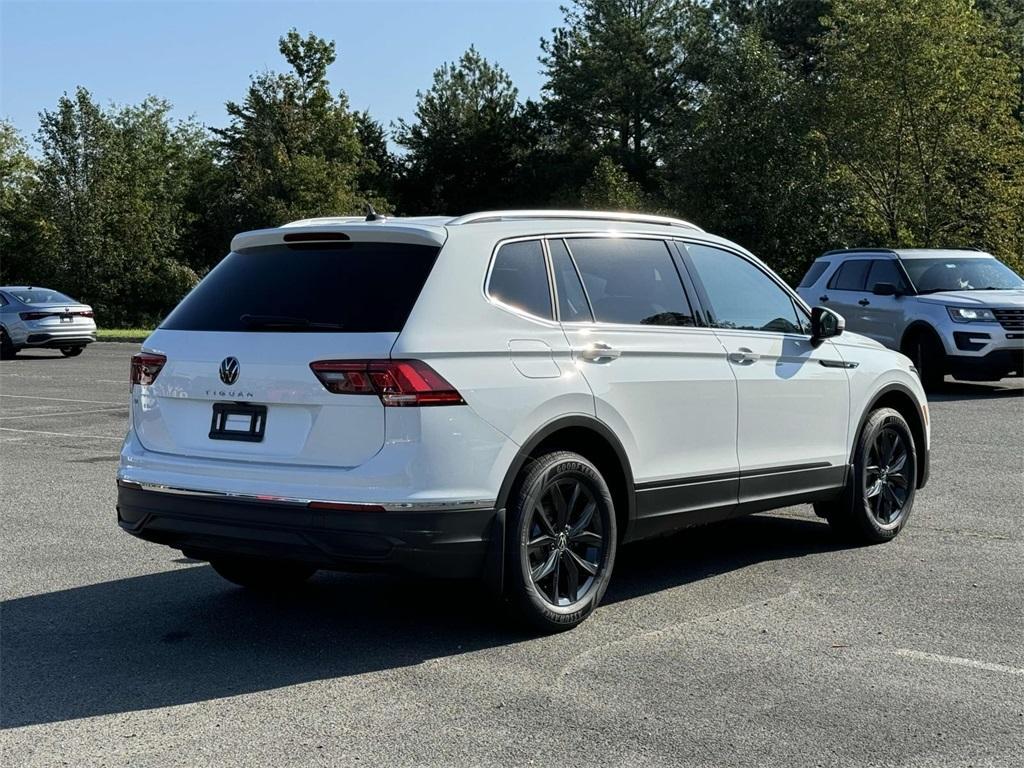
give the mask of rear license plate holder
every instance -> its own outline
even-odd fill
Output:
[[[267,418],[267,406],[242,403],[213,403],[212,416],[209,438],[217,440],[230,440],[246,442],[262,442],[264,435]]]
[[[74,315],[70,314],[61,314],[59,317],[61,323],[71,323],[74,319]]]

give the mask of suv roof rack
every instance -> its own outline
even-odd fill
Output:
[[[884,253],[898,256],[898,252],[894,249],[890,248],[874,247],[867,247],[865,248],[843,248],[830,250],[822,254],[819,258],[833,255],[859,253]]]
[[[686,220],[661,216],[635,213],[571,210],[502,210],[471,213],[456,218],[448,222],[449,226],[527,219],[568,220],[598,220],[680,227],[701,232],[705,231],[696,225]]]

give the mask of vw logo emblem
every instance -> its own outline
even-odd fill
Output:
[[[227,357],[221,363],[219,369],[219,376],[222,382],[226,385],[232,385],[237,381],[240,371],[239,361],[234,357]]]

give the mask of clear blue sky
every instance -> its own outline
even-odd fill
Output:
[[[509,71],[522,97],[538,96],[542,81],[537,60],[540,38],[561,22],[559,2],[546,0],[463,0],[275,2],[196,1],[158,2],[63,2],[0,0],[0,117],[8,119],[29,139],[36,132],[38,111],[53,107],[61,94],[83,84],[100,103],[136,103],[150,93],[173,102],[176,116],[195,115],[201,122],[218,127],[225,123],[224,101],[242,99],[251,73],[287,67],[277,50],[277,39],[291,27],[336,40],[339,56],[330,73],[332,88],[346,90],[355,109],[367,108],[383,123],[413,114],[416,91],[430,86],[432,73],[442,62],[456,59],[470,44]]]

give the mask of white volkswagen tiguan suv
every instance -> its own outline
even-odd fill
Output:
[[[843,319],[829,310],[810,310],[774,273],[747,251],[684,221],[651,216],[562,211],[508,211],[449,218],[323,218],[237,235],[230,254],[171,313],[131,362],[131,417],[118,472],[118,519],[124,531],[210,562],[221,575],[246,587],[271,588],[305,580],[317,569],[390,569],[457,577],[480,577],[541,629],[566,629],[584,620],[602,599],[621,544],[739,515],[806,502],[847,537],[864,543],[890,540],[902,529],[928,473],[929,424],[925,395],[909,359],[863,337],[843,333]]]

